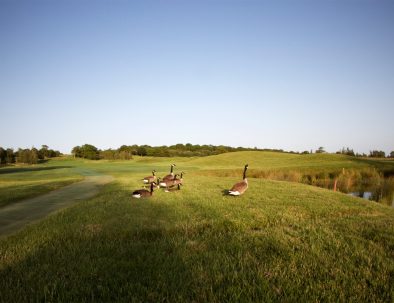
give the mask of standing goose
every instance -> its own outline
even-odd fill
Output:
[[[148,198],[152,196],[153,194],[153,189],[155,184],[153,181],[150,185],[150,191],[149,191],[146,189],[142,189],[136,190],[132,193],[132,197],[135,198]]]
[[[246,171],[248,167],[248,164],[246,164],[244,168],[243,177],[243,181],[237,183],[233,185],[233,186],[229,191],[228,193],[229,195],[238,196],[244,193],[248,188],[248,182],[246,176]]]
[[[184,172],[181,172],[180,179],[174,179],[173,181],[173,185],[170,187],[172,187],[177,185],[178,189],[179,190],[180,190],[180,186],[183,185],[183,176]]]
[[[144,184],[149,184],[155,182],[156,178],[155,174],[156,172],[154,169],[152,172],[152,176],[148,176],[142,179]]]
[[[161,181],[165,181],[163,182],[168,181],[174,179],[173,167],[177,165],[173,164],[172,164],[170,168],[170,174],[169,174],[162,178],[164,179]]]
[[[164,191],[168,192],[168,189],[171,187],[175,186],[178,181],[176,178],[177,178],[178,174],[176,174],[172,180],[170,180],[164,181],[164,178],[161,182],[160,180],[159,186],[161,187],[165,187],[167,189]]]

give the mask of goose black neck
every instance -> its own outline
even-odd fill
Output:
[[[245,166],[243,174],[243,179],[247,178],[246,177],[246,171],[248,166]]]
[[[173,165],[171,165],[171,168],[170,173],[173,173]]]
[[[152,195],[153,191],[154,186],[152,182],[150,188],[150,192]]]

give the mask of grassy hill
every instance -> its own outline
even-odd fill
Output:
[[[99,195],[56,213],[37,224],[32,225],[9,237],[0,240],[0,302],[49,301],[107,302],[111,301],[144,302],[237,302],[241,301],[278,302],[308,301],[389,302],[394,301],[394,208],[323,189],[302,184],[251,178],[249,190],[242,197],[228,197],[222,193],[241,177],[222,177],[204,173],[211,170],[233,170],[237,173],[247,161],[252,169],[262,169],[315,167],[326,168],[389,166],[393,164],[355,161],[348,157],[333,155],[311,155],[307,156],[258,152],[240,152],[209,157],[188,159],[182,158],[173,159],[137,158],[129,162],[115,161],[101,161],[97,162],[67,159],[48,163],[45,167],[70,166],[74,172],[86,172],[94,170],[115,176],[115,182],[104,187]],[[149,200],[131,200],[131,191],[141,187],[140,179],[155,168],[162,176],[173,162],[177,164],[176,171],[186,170],[185,184],[180,191],[166,193],[160,190]]]
[[[188,165],[194,165],[200,168],[229,169],[243,167],[244,163],[249,163],[252,169],[265,170],[280,169],[315,170],[324,171],[331,170],[340,170],[343,168],[378,168],[382,170],[394,170],[394,161],[373,159],[357,158],[344,155],[330,154],[308,154],[304,155],[296,154],[270,152],[248,151],[246,152],[237,152],[199,158],[188,161]]]

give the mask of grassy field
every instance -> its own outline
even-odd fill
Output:
[[[394,209],[387,206],[304,184],[249,178],[250,189],[241,197],[224,196],[223,192],[239,179],[243,164],[249,163],[251,170],[282,169],[330,169],[379,167],[390,170],[394,162],[365,161],[334,155],[313,155],[305,156],[257,152],[242,152],[202,158],[136,158],[131,161],[88,161],[68,159],[51,161],[39,167],[45,168],[67,166],[68,172],[86,174],[92,170],[115,177],[115,181],[104,187],[99,195],[51,215],[44,220],[0,241],[0,302],[42,301],[59,302],[106,302],[110,301],[139,302],[251,302],[337,301],[346,302],[394,302]],[[162,175],[166,174],[171,163],[177,163],[176,171],[185,171],[185,184],[181,190],[168,193],[158,190],[150,200],[131,199],[131,191],[141,187],[141,179],[155,169]],[[221,177],[212,171],[231,170],[236,176]],[[44,170],[62,176],[61,167]],[[14,174],[2,173],[2,180]]]
[[[37,196],[83,179],[83,177],[69,166],[61,165],[62,161],[57,160],[52,165],[16,166],[0,167],[0,207],[11,204],[23,199]]]

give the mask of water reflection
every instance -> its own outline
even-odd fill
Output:
[[[349,195],[362,198],[369,200],[372,200],[372,192],[351,192],[347,194],[349,194]]]
[[[393,208],[394,206],[394,195],[388,195],[386,196],[373,193],[375,192],[371,192],[365,191],[367,192],[350,192],[347,194],[355,197],[359,197],[368,200],[378,202],[383,202],[384,204],[391,205]]]
[[[308,181],[305,183],[338,191],[354,196],[382,203],[387,205],[394,206],[394,176],[386,176],[375,169],[371,169],[357,170],[349,169],[347,170],[342,170],[342,172],[338,174],[332,174],[308,175],[303,179]]]

